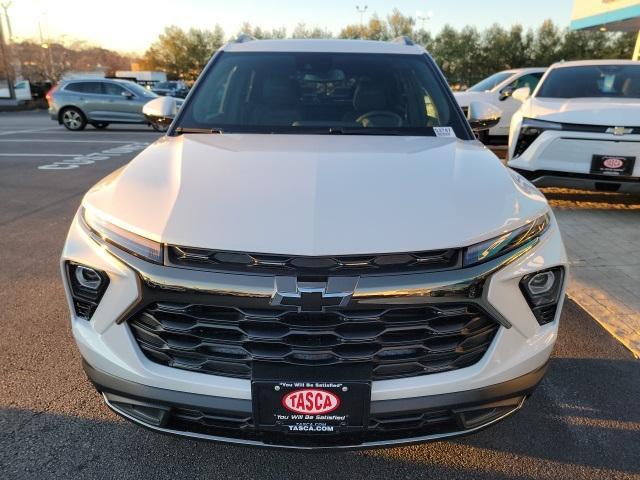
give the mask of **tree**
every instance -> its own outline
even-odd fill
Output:
[[[333,36],[331,32],[326,29],[322,29],[318,27],[311,28],[307,28],[306,24],[302,22],[297,24],[292,33],[292,38],[317,38],[332,38]]]
[[[416,21],[414,17],[404,15],[395,7],[391,14],[387,16],[387,20],[390,38],[394,38],[405,35],[408,36],[412,36],[414,26]]]
[[[535,64],[542,66],[547,66],[561,59],[560,54],[562,46],[562,34],[554,23],[549,19],[544,21],[535,34],[535,38],[532,44],[530,57]]]
[[[145,53],[144,59],[148,68],[166,71],[170,78],[181,78],[187,80],[194,80],[215,51],[222,45],[224,34],[220,26],[216,25],[212,31],[193,28],[187,31],[175,26],[166,27],[164,31]]]

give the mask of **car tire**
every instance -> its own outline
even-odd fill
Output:
[[[65,109],[61,112],[60,117],[62,124],[69,130],[74,131],[78,131],[82,130],[86,127],[87,121],[83,113],[78,109],[74,107],[70,107]]]
[[[168,126],[164,126],[159,124],[160,123],[152,122],[150,124],[152,128],[156,131],[161,133],[165,133],[168,129]]]
[[[99,122],[101,123],[92,123],[92,126],[97,129],[106,129],[109,125],[109,123]]]

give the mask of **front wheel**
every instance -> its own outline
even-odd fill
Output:
[[[92,126],[97,129],[106,129],[109,125],[109,123],[93,123]]]
[[[79,131],[84,129],[87,123],[86,119],[81,111],[75,108],[66,108],[62,113],[61,117],[62,123],[68,130],[75,131]]]
[[[150,124],[151,126],[155,131],[163,133],[167,131],[168,130],[168,126],[165,126],[155,122],[151,122]]]

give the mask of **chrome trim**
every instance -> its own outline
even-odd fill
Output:
[[[539,237],[507,254],[471,267],[447,271],[408,273],[379,276],[359,276],[352,294],[344,306],[412,306],[458,302],[474,303],[489,313],[499,323],[506,328],[511,328],[511,323],[488,302],[486,284],[492,275],[536,246],[541,241]],[[211,295],[225,300],[225,304],[238,303],[250,303],[257,308],[269,308],[278,293],[277,283],[285,279],[296,281],[295,276],[287,277],[269,275],[195,270],[159,265],[143,260],[112,245],[103,243],[104,249],[134,270],[144,287],[177,292],[191,292]],[[329,277],[328,283],[340,281],[340,277]],[[122,315],[116,322],[121,323],[126,319]]]
[[[469,434],[486,428],[506,418],[521,409],[527,397],[523,397],[520,403],[511,410],[496,418],[486,423],[470,429],[453,432],[390,440],[369,442],[354,445],[326,446],[309,446],[279,445],[269,444],[253,440],[248,440],[229,437],[224,437],[170,429],[156,426],[146,423],[128,414],[109,402],[106,393],[101,393],[107,406],[114,412],[132,422],[144,427],[158,432],[196,439],[228,444],[286,450],[346,450],[389,447],[394,447],[427,442]]]

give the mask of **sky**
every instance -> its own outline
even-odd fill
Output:
[[[321,0],[281,0],[277,1],[243,0],[155,0],[150,2],[114,0],[14,0],[9,10],[14,39],[39,39],[39,23],[45,39],[84,40],[92,44],[123,52],[143,53],[165,27],[172,24],[185,28],[211,28],[217,23],[223,27],[228,37],[236,33],[244,21],[269,29],[285,26],[290,33],[298,22],[304,22],[307,26],[326,28],[337,34],[344,25],[359,22],[360,18],[355,6],[368,7],[364,15],[365,22],[374,12],[383,18],[396,7],[404,14],[415,16],[418,11],[424,16],[430,12],[432,17],[425,21],[425,28],[436,33],[447,23],[459,29],[469,24],[480,29],[497,22],[506,28],[518,22],[527,27],[535,27],[548,17],[561,26],[569,26],[573,0],[538,0],[525,2],[505,0],[398,0],[394,2],[379,0]]]

